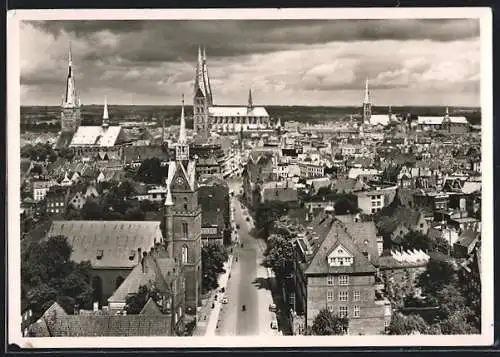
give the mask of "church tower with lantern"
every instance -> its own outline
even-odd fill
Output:
[[[201,209],[198,202],[198,187],[195,172],[196,162],[189,158],[189,146],[186,136],[186,127],[184,111],[184,99],[183,97],[181,113],[179,136],[175,152],[176,156],[174,161],[168,163],[168,173],[166,181],[167,191],[166,199],[164,203],[163,224],[167,250],[172,258],[176,258],[183,264],[186,284],[185,288],[186,294],[186,305],[188,313],[196,314],[197,308],[201,303],[201,288],[202,284],[201,267]]]

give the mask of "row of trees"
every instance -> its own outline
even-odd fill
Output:
[[[223,245],[214,244],[210,244],[202,247],[201,253],[202,263],[202,292],[205,293],[211,290],[218,288],[218,275],[225,272],[224,264],[228,259],[228,253],[226,249]]]
[[[21,293],[22,305],[24,309],[28,308],[32,310],[35,320],[56,300],[67,312],[73,311],[74,305],[78,304],[81,308],[91,308],[92,304],[91,271],[91,262],[76,263],[70,259],[72,249],[65,236],[55,236],[39,243],[23,243],[21,253]]]

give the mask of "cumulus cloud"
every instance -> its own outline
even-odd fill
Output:
[[[253,89],[255,101],[266,104],[354,105],[360,103],[365,79],[369,79],[372,92],[379,104],[429,104],[448,101],[450,105],[467,98],[470,106],[479,103],[479,22],[472,20],[337,20],[333,21],[62,21],[25,22],[21,26],[21,99],[24,104],[57,104],[63,90],[67,67],[68,46],[71,42],[78,87],[84,103],[100,103],[106,94],[111,102],[128,104],[137,103],[178,104],[181,92],[190,97],[192,89],[198,44],[206,45],[209,63],[209,70],[216,101],[222,104],[245,103],[249,87]]]

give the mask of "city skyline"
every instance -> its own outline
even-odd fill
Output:
[[[198,46],[206,46],[209,73],[212,81],[215,104],[246,104],[249,87],[257,105],[358,106],[363,100],[365,79],[369,79],[373,106],[400,105],[479,106],[480,60],[479,19],[428,20],[386,19],[380,20],[295,20],[114,21],[24,21],[20,27],[21,105],[59,105],[63,92],[68,63],[68,49],[71,43],[77,90],[83,104],[102,104],[106,95],[110,104],[178,105],[182,92],[190,99],[193,90],[195,66]]]

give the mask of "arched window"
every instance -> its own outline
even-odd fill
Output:
[[[183,264],[186,264],[188,260],[188,248],[185,244],[182,248],[182,256],[181,260]]]
[[[187,238],[188,236],[188,223],[184,222],[182,224],[182,236],[183,238]]]

